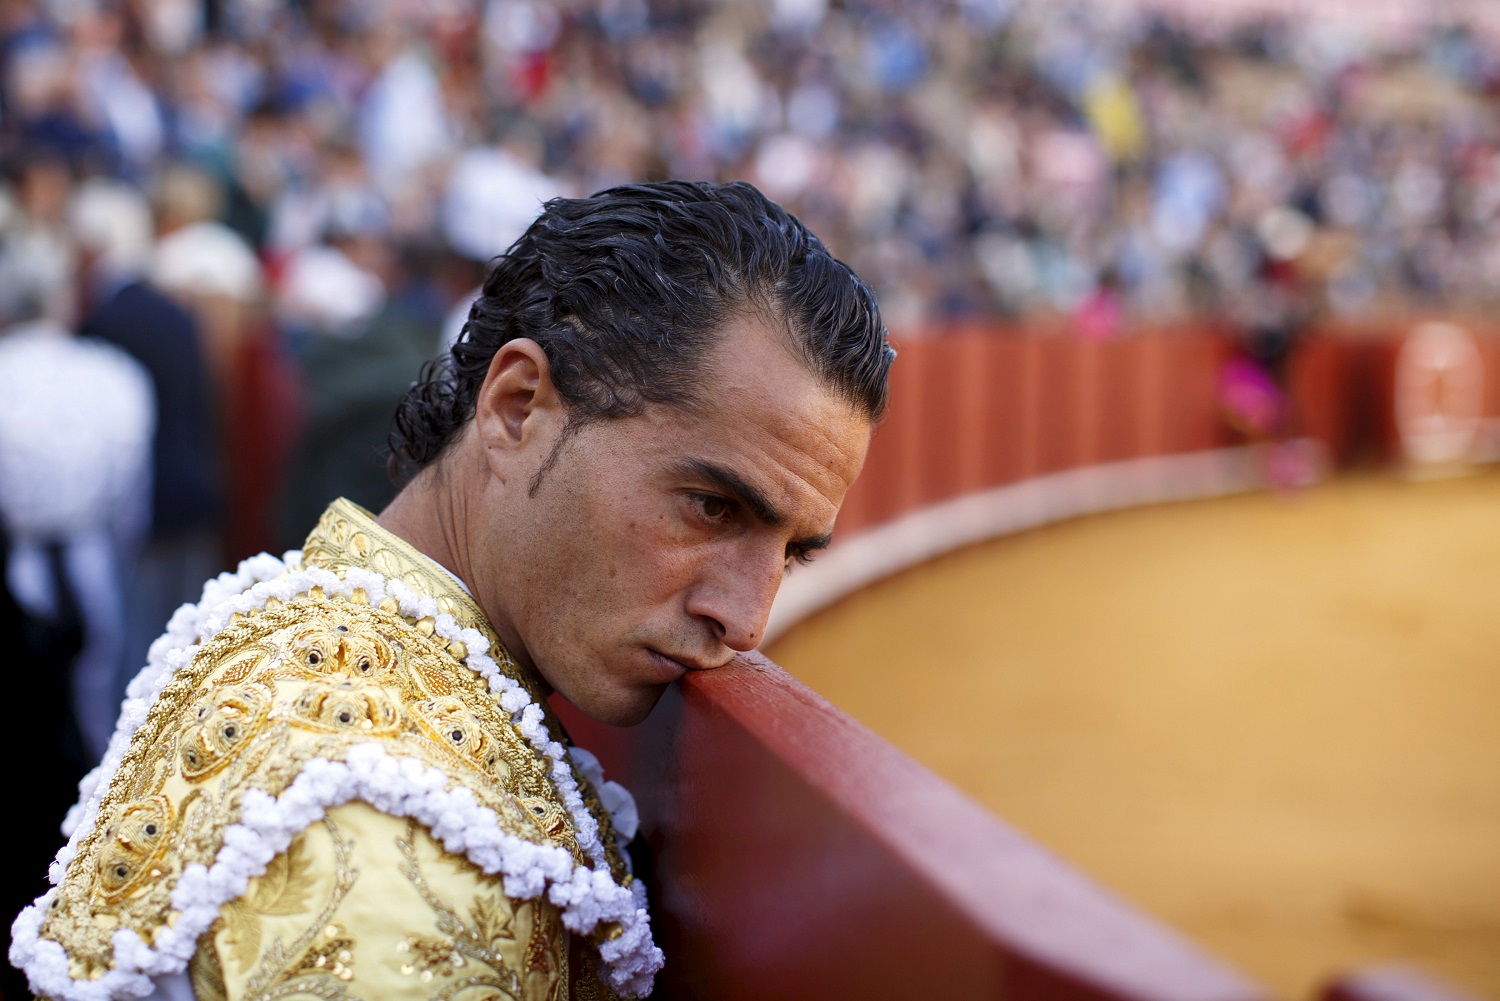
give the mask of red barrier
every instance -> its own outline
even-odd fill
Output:
[[[989,340],[983,355],[990,393],[978,417],[983,423],[982,435],[985,445],[984,486],[993,487],[1017,481],[1024,475],[1027,431],[1027,414],[1022,386],[1024,373],[1021,359],[1026,347],[1025,341],[1018,338]]]
[[[1218,416],[1215,375],[1230,348],[1227,339],[1210,333],[1160,333],[1113,341],[1084,341],[1069,337],[1008,335],[967,330],[936,338],[898,342],[899,361],[893,371],[890,414],[877,431],[863,475],[851,491],[840,520],[845,536],[954,496],[1082,466],[1139,457],[1202,450],[1227,444],[1227,432]]]
[[[722,670],[691,676],[668,692],[647,723],[631,731],[611,730],[559,706],[573,735],[636,791],[651,857],[655,933],[669,960],[654,996],[661,999],[997,998],[1060,1001],[1247,1001],[1263,996],[1252,984],[1099,889],[766,660],[753,654]]]
[[[1203,451],[1235,444],[1236,437],[1221,416],[1217,376],[1234,349],[1229,336],[1203,328],[1146,332],[1108,342],[966,329],[937,338],[901,340],[892,382],[890,415],[876,434],[862,479],[852,489],[841,520],[842,535],[852,534],[939,501],[1049,473],[1128,459]],[[1292,433],[1320,441],[1337,464],[1399,458],[1393,403],[1396,355],[1404,328],[1378,335],[1308,337],[1290,360],[1287,381],[1292,403]],[[1478,338],[1485,367],[1486,413],[1500,416],[1500,337]]]

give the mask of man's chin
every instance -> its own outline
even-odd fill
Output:
[[[592,719],[611,726],[626,727],[637,725],[647,718],[668,686],[664,684],[637,687],[616,694],[614,698],[607,699],[588,700],[590,704],[575,704],[577,708]]]

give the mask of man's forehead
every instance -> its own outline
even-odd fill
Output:
[[[759,490],[786,517],[822,498],[836,504],[862,467],[871,432],[870,422],[848,405],[820,387],[803,385],[776,396],[763,386],[759,391],[732,391],[721,394],[712,414],[682,423],[677,460],[709,463],[731,472]]]
[[[650,422],[656,425],[658,455],[670,469],[713,481],[744,500],[758,519],[768,524],[796,521],[796,531],[826,532],[849,485],[861,468],[872,424],[855,405],[813,372],[789,344],[784,332],[754,314],[734,318],[704,366],[694,407],[653,406]]]

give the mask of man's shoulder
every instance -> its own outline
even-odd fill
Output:
[[[295,568],[236,593],[203,622],[197,641],[172,651],[154,650],[164,669],[157,692],[136,692],[136,727],[123,727],[97,793],[82,808],[81,824],[60,859],[59,885],[20,921],[13,957],[49,995],[72,996],[69,981],[107,979],[127,992],[132,977],[182,971],[198,939],[297,838],[342,805],[359,800],[381,814],[415,823],[446,851],[500,883],[510,900],[539,900],[550,886],[571,888],[560,907],[594,915],[579,930],[629,922],[637,907],[625,885],[580,885],[577,874],[599,867],[597,837],[606,830],[577,807],[578,789],[566,779],[565,752],[537,731],[541,711],[484,656],[485,639],[398,582],[365,572]]]
[[[264,606],[230,614],[222,629],[202,644],[161,693],[142,734],[131,745],[141,757],[132,770],[122,769],[114,784],[137,783],[114,791],[131,796],[148,793],[158,784],[185,799],[200,787],[234,799],[241,786],[281,797],[309,767],[324,770],[337,763],[353,774],[368,768],[410,775],[430,773],[466,790],[513,835],[541,843],[558,840],[535,822],[534,802],[555,800],[548,767],[498,704],[484,678],[469,667],[470,649],[452,628],[440,632],[435,616],[403,613],[399,600],[389,595],[373,600],[366,588],[346,586],[347,593],[316,586],[285,598],[268,595]]]

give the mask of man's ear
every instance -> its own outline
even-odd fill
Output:
[[[552,381],[549,363],[541,346],[532,340],[522,338],[504,342],[496,352],[477,396],[474,422],[480,445],[495,475],[503,481],[517,475],[528,477],[550,451],[556,435],[560,434],[565,422],[564,407]]]

